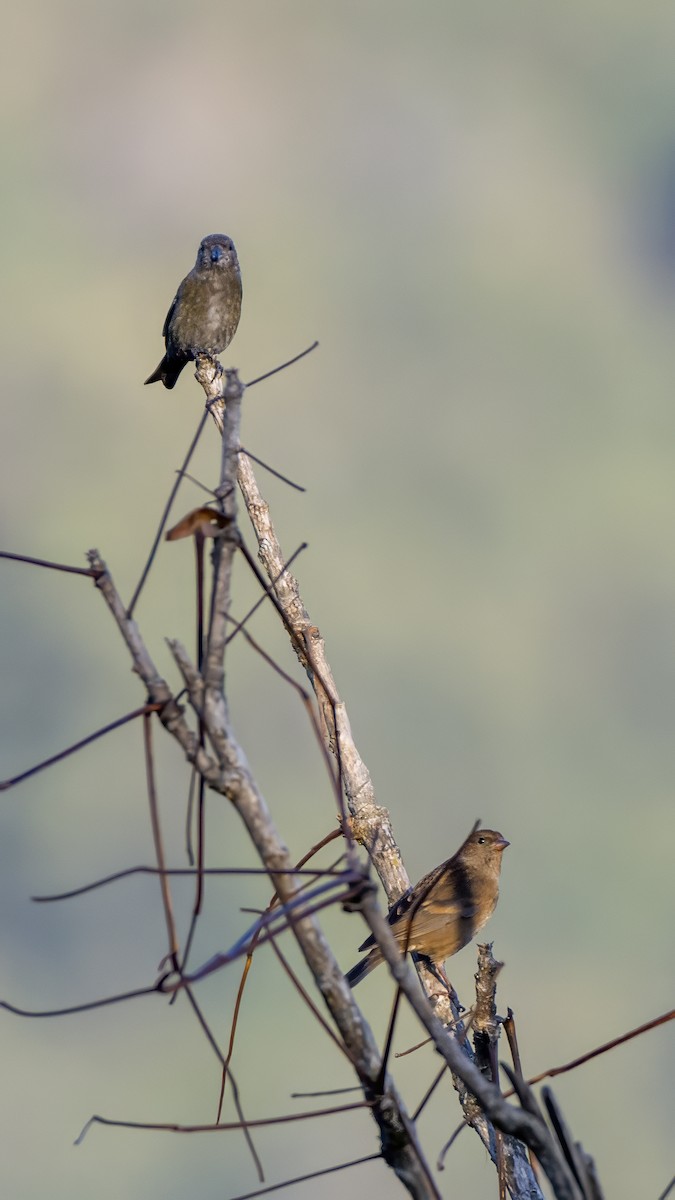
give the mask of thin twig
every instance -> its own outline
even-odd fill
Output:
[[[531,1085],[575,1069],[589,1061],[647,1032],[675,1019],[675,1008],[594,1049],[563,1065],[551,1068],[530,1078],[526,1081]]]
[[[152,995],[163,992],[163,982],[167,977],[163,976],[158,982],[150,986],[110,996],[97,1000],[57,1009],[47,1010],[25,1010],[6,1001],[0,1000],[0,1007],[13,1014],[27,1018],[41,1019],[65,1016],[110,1006],[143,996]]]
[[[146,704],[108,724],[56,754],[14,777],[0,782],[0,791],[8,789],[12,787],[43,770],[65,759],[100,738],[131,721],[152,712],[161,710],[162,704]]]
[[[458,1137],[468,1126],[466,1122],[462,1121],[455,1129],[440,1151],[436,1164],[437,1170],[441,1171],[445,1169],[445,1159],[447,1154]]]
[[[307,549],[307,543],[302,543],[298,546],[289,559],[284,565],[278,576],[268,584],[266,584],[256,564],[244,542],[241,541],[239,548],[262,590],[262,594],[255,602],[241,620],[237,622],[232,621],[234,628],[227,637],[226,644],[230,643],[255,613],[262,605],[266,599],[270,600],[279,611],[279,605],[274,594],[274,589],[282,576],[298,556]]]
[[[245,384],[245,388],[250,388],[295,364],[316,349],[320,345],[317,339],[310,346],[289,360],[252,380]]]
[[[259,466],[278,479],[292,488],[302,493],[306,493],[306,488],[292,480],[242,446],[239,453],[246,455]]]
[[[299,922],[306,921],[327,907],[343,904],[354,895],[361,886],[361,880],[343,890],[316,903],[312,902],[329,888],[328,884],[310,894],[311,903],[307,904],[307,897],[294,892],[279,908],[263,917],[250,929],[227,951],[212,956],[199,968],[183,976],[170,990],[180,989],[185,981],[193,983],[201,980],[239,958],[248,954],[255,937],[257,945],[262,945],[288,928],[295,928]],[[280,922],[280,927],[275,929],[269,928],[271,921]],[[283,889],[288,890],[285,883]]]
[[[235,1108],[240,1120],[242,1131],[257,1172],[259,1180],[263,1181],[265,1177],[261,1161],[249,1130],[240,1099],[239,1090],[236,1080],[232,1072],[229,1072],[229,1079]],[[214,1051],[220,1063],[224,1064],[223,1054],[198,1004],[191,988],[187,985],[182,992],[188,1000],[209,1044]]]
[[[262,930],[262,926],[259,933],[255,935],[249,947],[237,992],[233,1016],[231,1024],[229,1044],[226,1060],[224,1061],[217,1109],[217,1121],[221,1116],[225,1084],[230,1063],[233,1056],[240,1009],[244,992],[252,963],[253,954],[259,943]],[[293,874],[305,874],[303,867],[318,851],[341,835],[340,829],[336,829],[313,846],[300,860]],[[278,901],[278,893],[275,892],[265,912],[270,912]],[[279,955],[278,947],[275,940],[272,941],[273,947]]]
[[[162,868],[146,865],[142,865],[118,871],[95,881],[67,891],[53,894],[32,896],[31,901],[39,903],[54,902],[76,897],[112,883],[135,875],[166,876],[194,878],[197,872],[195,867],[181,868]],[[240,876],[264,876],[269,879],[269,872],[265,867],[215,868],[204,868],[204,875],[213,877]],[[316,868],[309,870],[294,868],[280,870],[279,873],[306,875],[315,878],[319,876],[343,876],[343,870],[327,868]],[[330,838],[341,836],[340,831],[336,829]]]
[[[233,1200],[250,1200],[293,1185],[297,1183],[301,1183],[368,1162],[380,1160],[383,1156],[379,1153],[365,1156],[361,1158],[343,1163],[289,1179],[282,1182],[234,1197]]]
[[[159,817],[156,789],[152,739],[152,717],[146,712],[143,721],[144,749],[148,798],[153,839],[159,871],[160,887],[169,943],[168,956],[174,968],[177,968],[178,943],[168,876],[166,872],[163,842]]]
[[[208,408],[202,415],[198,426],[176,479],[171,489],[162,514],[157,532],[145,565],[126,611],[127,617],[131,619],[136,605],[145,584],[166,525],[174,500],[191,459],[195,451],[207,422],[209,414]]]
[[[85,568],[62,564],[25,555],[0,551],[0,558],[32,565],[61,572],[92,577],[96,577],[95,569],[89,568]]]
[[[86,1123],[74,1144],[81,1144],[92,1125],[99,1124],[106,1126],[149,1131],[181,1133],[212,1133],[225,1132],[242,1129],[242,1122],[230,1122],[218,1124],[205,1124],[185,1125],[174,1123],[139,1122],[108,1118],[95,1114]],[[314,1111],[310,1110],[300,1113],[285,1114],[279,1117],[250,1119],[245,1124],[247,1128],[265,1127],[302,1121],[325,1116],[331,1116],[373,1106],[371,1101],[361,1100],[348,1104]]]

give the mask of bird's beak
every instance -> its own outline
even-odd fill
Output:
[[[221,246],[215,245],[211,247],[210,254],[211,262],[214,263],[218,262],[221,258],[223,254],[223,250]]]
[[[501,852],[507,848],[511,844],[507,839],[501,838],[496,844],[496,848]]]

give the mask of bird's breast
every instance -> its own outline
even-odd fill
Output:
[[[241,306],[241,285],[237,274],[214,269],[186,281],[174,313],[169,332],[174,346],[182,351],[194,354],[200,352],[216,354],[227,348],[237,328]]]

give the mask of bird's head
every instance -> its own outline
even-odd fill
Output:
[[[501,867],[501,857],[503,852],[510,844],[499,832],[487,829],[478,829],[471,834],[458,853],[466,865],[470,865],[477,869],[493,869],[498,873]]]
[[[236,251],[233,242],[228,236],[220,234],[212,234],[205,237],[200,244],[195,266],[198,271],[207,271],[228,269],[234,266],[238,269],[238,263]]]

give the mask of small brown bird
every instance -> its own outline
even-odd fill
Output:
[[[387,916],[393,933],[400,946],[442,971],[443,962],[470,942],[491,916],[497,903],[503,850],[511,844],[498,832],[486,828],[473,831],[454,856],[427,874],[392,906]],[[371,951],[347,973],[346,980],[352,988],[384,960],[372,933],[358,949]]]
[[[240,317],[242,293],[241,275],[236,251],[231,238],[221,234],[210,234],[202,240],[194,267],[181,283],[167,315],[162,332],[167,352],[145,384],[161,381],[168,390],[174,387],[183,368],[200,353],[215,355],[226,349],[236,332]]]

